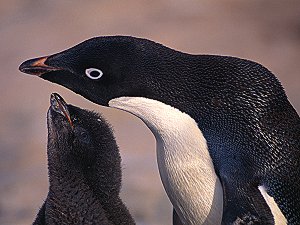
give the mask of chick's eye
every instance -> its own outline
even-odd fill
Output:
[[[88,77],[91,79],[95,79],[94,80],[98,79],[102,77],[103,73],[101,70],[94,68],[89,68],[85,70],[85,73],[87,76]]]
[[[86,144],[90,143],[90,137],[88,133],[84,131],[81,131],[78,135],[78,137],[80,141],[81,142]]]
[[[74,131],[76,138],[79,142],[83,144],[83,143],[86,144],[90,143],[90,136],[88,132],[84,129],[80,127],[76,127]]]
[[[87,143],[88,141],[89,143],[89,137],[87,133],[83,132],[80,134],[80,137],[82,141]]]

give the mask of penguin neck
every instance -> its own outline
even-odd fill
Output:
[[[49,177],[50,191],[55,192],[59,189],[60,192],[69,192],[73,186],[79,186],[84,182],[84,178],[83,174],[77,166],[75,162],[68,156],[66,152],[70,152],[72,150],[68,147],[71,146],[67,144],[61,145],[64,147],[58,146],[60,145],[56,143],[52,143],[49,136],[48,151],[47,150],[48,158],[48,169]],[[73,184],[73,182],[76,183],[77,184]],[[60,153],[66,153],[65,154]]]
[[[222,206],[223,200],[221,184],[215,173],[211,158],[210,157],[205,139],[195,121],[188,115],[170,106],[158,101],[150,99],[138,97],[122,97],[109,101],[111,107],[118,108],[131,113],[140,118],[149,128],[155,136],[157,143],[156,149],[158,165],[161,179],[168,196],[172,203],[177,213],[184,224],[220,224],[222,216]]]
[[[50,214],[46,218],[47,223],[55,223],[57,222],[62,224],[73,223],[80,223],[79,220],[84,218],[86,223],[97,221],[107,220],[106,216],[100,201],[97,198],[89,186],[85,182],[84,177],[80,170],[71,162],[66,160],[58,155],[55,151],[59,151],[63,149],[49,149],[48,145],[48,159],[49,181],[49,190],[46,202],[46,211],[51,209]],[[80,206],[80,211],[78,207],[78,206]]]
[[[128,210],[120,198],[119,195],[121,183],[121,177],[120,165],[116,162],[118,158],[112,159],[106,155],[105,155],[96,162],[97,165],[92,168],[91,172],[83,171],[83,165],[73,159],[65,155],[61,155],[60,152],[69,152],[73,149],[61,149],[59,145],[54,146],[50,143],[48,146],[48,159],[49,181],[50,184],[48,196],[48,204],[55,204],[58,213],[68,210],[69,211],[64,213],[69,216],[73,215],[77,218],[81,217],[84,218],[100,218],[101,213],[105,213],[105,217],[114,224],[135,224]],[[95,217],[94,217],[95,211],[99,211],[99,215],[96,213]],[[107,154],[115,156],[114,153],[109,154],[109,150]],[[80,212],[86,212],[79,216]],[[71,145],[60,145],[65,147]],[[80,206],[80,210],[78,210],[78,206]]]

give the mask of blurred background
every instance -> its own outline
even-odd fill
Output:
[[[0,225],[31,224],[47,193],[48,186],[46,148],[47,133],[46,124],[46,112],[49,106],[49,97],[51,92],[59,92],[67,102],[103,113],[113,126],[121,151],[123,162],[123,181],[122,196],[138,224],[153,225],[171,224],[171,206],[163,190],[157,170],[154,137],[142,122],[127,113],[98,106],[62,87],[31,76],[27,76],[18,71],[19,64],[26,59],[58,52],[93,36],[122,34],[148,38],[178,50],[190,53],[229,55],[250,59],[261,63],[277,75],[285,88],[291,102],[299,113],[300,107],[300,0],[253,0],[249,1],[235,0],[192,0],[188,1],[172,0],[129,0],[125,1],[103,0],[63,0],[0,0],[0,176]]]

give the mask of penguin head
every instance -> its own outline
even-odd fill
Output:
[[[121,171],[119,150],[110,126],[101,116],[93,112],[86,110],[67,104],[60,95],[53,93],[50,98],[50,106],[47,117],[48,125],[48,148],[49,170],[65,167],[77,172],[85,175],[88,179],[96,179],[95,186],[101,190],[106,186],[114,190],[119,191],[121,180]],[[101,184],[101,188],[96,186]]]
[[[146,81],[144,76],[140,75],[144,73],[145,67],[145,61],[149,61],[153,52],[153,48],[163,48],[161,45],[145,39],[135,38],[127,36],[109,36],[107,37],[98,37],[87,40],[69,49],[53,55],[28,60],[22,63],[19,68],[22,72],[38,76],[42,78],[66,87],[96,103],[103,105],[107,105],[110,99],[126,95],[136,95],[145,90]]]
[[[177,51],[149,40],[127,36],[107,36],[90,39],[59,53],[48,56],[28,60],[22,63],[19,68],[22,72],[38,76],[44,79],[61,85],[79,94],[97,104],[108,106],[108,101],[121,97],[142,97],[154,99],[177,108],[190,115],[205,117],[220,121],[219,116],[227,114],[231,116],[232,112],[239,110],[249,117],[255,114],[247,110],[250,108],[254,110],[277,105],[272,103],[280,98],[282,102],[286,102],[286,96],[277,78],[264,67],[251,61],[225,56],[201,55],[193,55]],[[240,117],[241,113],[237,114],[236,118]]]

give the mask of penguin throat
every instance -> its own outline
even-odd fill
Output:
[[[138,117],[146,124],[155,136],[157,143],[156,147],[157,155],[157,161],[162,182],[168,196],[181,220],[185,224],[221,224],[223,205],[223,198],[221,185],[219,180],[215,173],[211,158],[210,157],[205,139],[200,130],[196,122],[188,115],[175,108],[158,101],[150,99],[138,97],[123,97],[114,99],[109,102],[109,106],[129,112]]]

